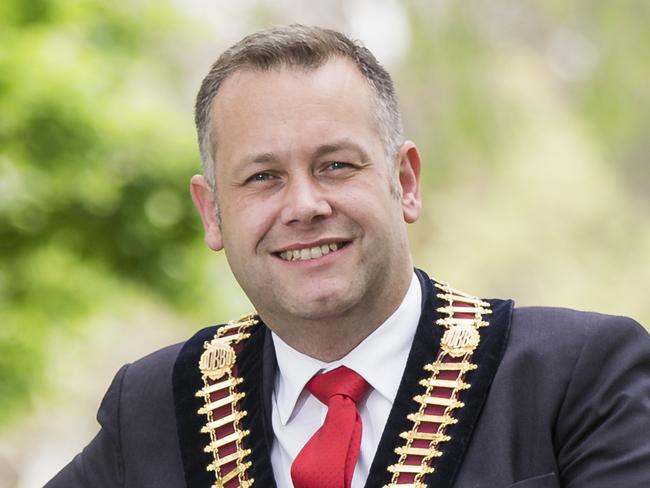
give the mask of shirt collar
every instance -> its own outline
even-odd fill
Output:
[[[414,273],[410,285],[400,305],[390,317],[348,354],[339,360],[328,363],[310,357],[295,350],[273,332],[272,337],[275,349],[278,369],[276,377],[274,395],[281,423],[285,425],[291,420],[294,410],[307,382],[320,371],[328,371],[344,365],[359,374],[381,395],[392,403],[397,392],[415,333],[421,312],[421,300],[422,292],[417,277]]]

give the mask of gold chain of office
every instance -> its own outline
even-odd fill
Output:
[[[444,455],[443,445],[452,439],[447,432],[449,426],[457,423],[456,413],[465,406],[458,398],[461,391],[471,388],[465,374],[477,368],[472,362],[472,357],[480,341],[480,329],[490,324],[483,318],[491,312],[489,303],[454,289],[444,283],[434,282],[438,297],[446,304],[436,310],[441,316],[435,324],[445,329],[438,354],[434,362],[424,365],[423,378],[419,383],[424,390],[413,398],[414,408],[406,417],[411,423],[411,429],[400,434],[403,444],[395,449],[396,462],[387,467],[392,480],[382,488],[427,488],[422,479],[433,471],[432,460]],[[259,321],[254,313],[220,327],[212,340],[205,342],[199,365],[204,385],[195,395],[204,399],[204,406],[197,412],[207,418],[201,432],[210,436],[204,451],[212,454],[212,459],[205,469],[214,472],[215,478],[212,488],[250,488],[255,480],[247,475],[252,462],[247,459],[252,450],[246,448],[244,440],[251,432],[242,428],[240,420],[248,414],[238,406],[245,394],[237,388],[244,380],[233,373],[237,358],[237,352]]]

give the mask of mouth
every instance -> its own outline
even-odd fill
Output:
[[[277,256],[281,259],[287,261],[306,261],[320,258],[330,253],[336,252],[348,245],[352,241],[335,241],[333,242],[325,243],[318,245],[292,249],[289,249],[274,253]]]

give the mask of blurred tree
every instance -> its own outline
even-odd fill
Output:
[[[198,224],[187,196],[187,182],[198,161],[192,128],[191,107],[178,108],[179,84],[168,31],[178,33],[181,21],[167,2],[132,2],[116,4],[86,0],[8,0],[0,3],[0,254],[0,424],[23,402],[41,375],[49,335],[56,330],[70,328],[95,307],[104,304],[120,287],[129,286],[155,294],[174,306],[184,307],[196,292],[191,242],[198,243]]]
[[[630,315],[647,325],[650,308],[642,293],[650,276],[650,167],[647,158],[650,138],[650,31],[645,26],[650,6],[642,2],[588,2],[481,0],[468,2],[429,2],[406,0],[400,3],[409,11],[411,46],[397,73],[407,133],[418,142],[425,163],[423,193],[426,209],[419,225],[412,232],[416,262],[459,286],[481,293],[515,297],[519,304],[553,304]],[[612,283],[625,281],[625,292]]]

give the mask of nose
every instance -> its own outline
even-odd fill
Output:
[[[321,219],[329,217],[333,211],[326,192],[311,175],[301,175],[290,180],[285,190],[285,201],[281,213],[281,219],[284,224],[301,223],[309,224]]]

